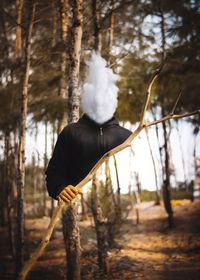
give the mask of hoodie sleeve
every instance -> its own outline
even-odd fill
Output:
[[[46,178],[45,177],[47,189],[50,197],[51,195],[55,200],[59,194],[68,184],[67,180],[68,164],[68,160],[69,162],[68,155],[69,157],[67,150],[69,149],[68,144],[67,133],[63,130],[59,135],[56,142],[51,159],[49,161],[47,168],[45,172]]]

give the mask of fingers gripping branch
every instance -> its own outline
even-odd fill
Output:
[[[82,192],[80,188],[77,188],[71,185],[70,185],[66,187],[65,187],[61,193],[60,192],[59,199],[67,203],[69,203],[73,201],[76,197],[78,194],[82,194]]]

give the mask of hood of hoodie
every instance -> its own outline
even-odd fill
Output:
[[[88,126],[88,124],[92,126],[100,127],[104,127],[109,126],[118,125],[119,127],[119,123],[115,116],[112,117],[112,118],[101,124],[98,123],[93,120],[86,114],[84,114],[79,120],[78,122],[87,124]]]

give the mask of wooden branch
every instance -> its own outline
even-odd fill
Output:
[[[62,201],[59,201],[58,205],[52,217],[50,222],[46,233],[40,244],[27,263],[26,263],[21,272],[18,279],[20,280],[24,280],[35,263],[39,257],[43,252],[45,248],[49,242],[51,236],[54,228],[61,214],[62,210],[66,204]]]
[[[158,124],[159,123],[172,119],[178,119],[187,117],[195,115],[200,114],[200,108],[196,110],[193,110],[195,111],[179,114],[170,114],[166,116],[154,121],[149,123],[146,125],[145,126],[147,127]]]
[[[158,70],[156,70],[151,79],[149,82],[149,84],[147,88],[146,96],[146,100],[145,100],[141,115],[140,121],[140,125],[141,127],[145,126],[145,114],[147,110],[150,100],[152,87],[156,79],[162,70],[164,65],[164,62],[163,62]]]
[[[174,115],[175,111],[179,101],[182,94],[182,89],[181,89],[178,95],[172,110],[171,113],[171,115]]]

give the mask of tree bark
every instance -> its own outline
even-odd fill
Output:
[[[21,269],[24,261],[24,196],[25,174],[25,151],[26,129],[26,122],[28,102],[28,90],[29,74],[31,55],[31,39],[34,20],[36,7],[36,4],[31,2],[31,12],[29,20],[28,32],[27,32],[25,52],[24,71],[22,88],[21,105],[21,118],[19,130],[19,136],[18,159],[18,171],[17,186],[18,190],[17,207],[17,238],[16,263],[16,268],[18,273]]]
[[[53,0],[51,0],[52,12],[52,19],[53,17],[52,26],[52,35],[51,46],[53,49],[56,45],[57,34],[58,28],[58,15],[57,6],[57,2]]]
[[[69,54],[70,65],[69,78],[68,99],[68,121],[69,123],[77,121],[79,117],[79,102],[80,104],[79,95],[79,82],[80,60],[81,54],[82,32],[82,23],[83,19],[82,8],[83,0],[72,0],[73,22],[72,32],[71,39],[71,44]]]
[[[118,221],[117,216],[117,210],[115,198],[112,186],[111,176],[109,164],[109,159],[107,159],[105,163],[105,167],[106,183],[105,188],[106,192],[105,195],[105,199],[107,202],[107,209],[106,213],[107,217],[107,229],[108,233],[107,235],[108,245],[109,247],[113,247],[114,243],[114,240],[116,232],[116,225]]]
[[[17,166],[17,161],[15,149],[15,143],[13,143],[13,145],[11,148],[11,153],[9,159],[9,180],[10,188],[9,186],[10,195],[9,193],[10,201],[10,207],[9,211],[10,225],[10,229],[11,247],[12,251],[13,259],[15,259],[16,253],[16,213],[17,193],[16,178]]]
[[[88,219],[87,204],[85,202],[84,197],[85,196],[81,195],[81,220],[83,221]]]
[[[164,180],[164,165],[162,155],[162,147],[160,143],[159,131],[158,126],[159,125],[155,125],[155,128],[157,140],[159,152],[160,163],[161,167],[161,171],[162,181]],[[154,112],[152,108],[152,114],[155,121],[156,119],[156,117]]]
[[[151,145],[148,132],[147,128],[145,128],[146,135],[149,148],[152,161],[153,165],[154,173],[155,182],[156,186],[156,198],[155,203],[156,205],[160,205],[160,193],[158,185],[158,177],[156,168],[155,161]]]
[[[95,228],[97,240],[98,257],[98,261],[100,272],[100,273],[105,274],[107,273],[108,268],[106,259],[107,257],[107,244],[106,239],[107,241],[106,227],[105,223],[103,220],[101,209],[100,210],[97,193],[98,185],[98,181],[96,175],[94,175],[93,178],[92,184],[91,203],[91,207],[95,225]]]
[[[62,221],[63,223],[63,230],[66,249],[67,270],[67,279],[70,280],[79,280],[81,271],[80,268],[80,253],[81,255],[80,246],[80,235],[78,226],[77,221],[77,213],[75,205],[71,204],[66,211],[63,211]]]
[[[44,173],[47,167],[47,160],[48,162],[47,157],[47,138],[48,130],[47,132],[48,124],[47,120],[45,120],[45,140],[44,155],[44,163],[43,167],[44,171]],[[48,216],[47,211],[47,203],[46,190],[46,186],[44,182],[43,183],[43,214],[44,216]]]
[[[162,48],[161,57],[162,55],[161,59],[162,63],[165,59],[166,57],[166,39],[165,24],[165,19],[163,9],[163,5],[162,0],[161,0],[158,5],[158,7],[160,14],[161,21],[160,22],[160,26],[162,37]]]
[[[111,63],[111,55],[113,44],[114,32],[115,18],[114,13],[115,5],[115,1],[113,0],[111,0],[110,7],[111,12],[110,13],[110,22],[109,33],[108,50],[108,61],[110,65]]]
[[[37,189],[37,171],[36,162],[35,155],[33,152],[32,157],[32,170],[33,186],[33,194],[34,208],[33,206],[34,211],[34,215],[38,214],[37,213],[37,199],[36,197],[37,193],[36,195]]]
[[[168,138],[166,124],[165,122],[162,122],[163,133],[164,143],[164,158],[165,158],[164,162],[164,166],[165,172],[162,191],[163,193],[163,198],[164,206],[168,216],[168,221],[169,227],[173,227],[173,212],[171,204],[170,183],[170,176],[169,159],[169,155]],[[162,45],[161,49],[162,49],[161,55],[161,59],[162,63],[163,63],[166,57],[166,38],[165,23],[165,19],[163,9],[163,5],[162,0],[158,3],[158,8],[160,13],[160,17],[161,21],[160,22],[160,26],[162,37]],[[164,107],[165,101],[164,103],[165,98],[163,98],[163,102],[161,110],[162,118],[165,114]]]
[[[17,12],[17,18],[16,35],[16,42],[15,40],[16,46],[15,51],[16,58],[20,58],[22,54],[22,34],[21,30],[22,16],[23,0],[16,0]]]
[[[116,201],[117,208],[117,216],[120,221],[122,217],[121,201],[121,189],[120,187],[119,176],[117,162],[115,155],[113,156],[114,160],[114,165],[116,174],[117,186],[117,203]]]
[[[168,219],[169,227],[172,227],[173,225],[173,212],[171,204],[170,185],[170,173],[169,162],[168,143],[167,131],[166,124],[165,122],[162,122],[163,131],[164,145],[165,163],[165,176],[163,184],[163,190],[162,188],[163,194],[163,200],[165,209],[168,215]],[[162,114],[164,117],[164,110],[162,107]]]
[[[69,53],[69,59],[70,65],[69,74],[68,97],[68,123],[76,122],[79,118],[79,106],[80,102],[79,97],[79,81],[80,61],[81,53],[82,31],[82,23],[83,19],[82,8],[83,0],[71,0],[72,12],[73,16],[72,21],[73,21],[71,39]],[[66,272],[68,280],[79,280],[81,272],[80,267],[80,240],[79,229],[76,221],[77,217],[76,210],[74,205],[70,205],[63,213],[63,232],[65,241],[67,260],[67,270]]]
[[[140,216],[139,209],[141,201],[140,196],[141,190],[141,186],[139,176],[139,175],[136,171],[134,172],[136,184],[136,189],[134,191],[135,196],[136,200],[135,210],[136,214],[136,224],[139,224],[140,222]]]
[[[0,168],[1,174],[1,180],[2,190],[0,198],[1,204],[0,211],[1,209],[1,217],[0,224],[1,226],[5,226],[6,225],[8,221],[8,218],[7,213],[8,215],[7,208],[7,172],[7,147],[6,134],[5,132],[4,139],[4,159],[2,163],[1,164],[1,170]]]
[[[194,144],[193,153],[194,167],[194,173],[195,177],[198,176],[198,167],[197,152],[197,135],[199,134],[195,134],[194,139]]]
[[[101,34],[100,19],[101,19],[100,14],[100,1],[98,0],[92,0],[92,9],[93,13],[94,29],[94,49],[100,53],[101,53],[102,45],[102,38]]]
[[[178,136],[179,144],[181,155],[182,165],[183,169],[184,181],[184,183],[187,190],[187,177],[186,166],[184,156],[183,148],[181,138],[181,134],[179,128],[179,123],[177,120],[176,125],[176,127]]]
[[[51,148],[52,154],[54,149],[55,144],[55,140],[56,126],[55,122],[53,122],[52,129],[52,137]],[[52,217],[54,212],[55,206],[55,201],[52,197],[51,199],[51,203],[50,216]]]
[[[15,255],[14,237],[13,224],[13,218],[12,203],[11,184],[11,175],[12,177],[11,170],[11,163],[10,159],[11,153],[11,136],[10,132],[7,131],[5,134],[5,152],[4,156],[5,162],[5,185],[4,183],[6,194],[5,198],[6,200],[7,219],[8,221],[8,228],[10,247],[10,251],[12,252],[13,258]]]
[[[68,33],[69,15],[69,1],[67,0],[60,0],[59,5],[60,3],[60,14],[61,34],[62,49],[61,54],[61,61],[60,68],[61,74],[60,83],[59,96],[64,99],[66,100],[66,109],[63,116],[61,118],[58,122],[58,133],[62,132],[61,131],[67,123],[67,50],[67,39]]]

